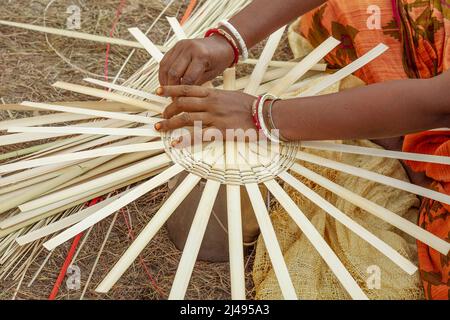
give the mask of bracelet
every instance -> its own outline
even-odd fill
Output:
[[[233,50],[234,58],[232,65],[229,67],[233,67],[236,66],[239,61],[239,50],[233,37],[224,30],[215,28],[211,29],[209,29],[205,34],[205,38],[209,37],[215,34],[222,36],[229,43]]]
[[[245,42],[241,35],[235,27],[229,22],[225,20],[224,20],[219,23],[219,26],[222,26],[228,29],[236,39],[238,41],[240,49],[241,49],[242,58],[243,60],[247,60],[249,56],[248,50]]]
[[[278,136],[272,134],[271,130],[269,130],[265,123],[263,115],[263,111],[264,105],[267,100],[274,100],[278,99],[278,98],[270,94],[266,94],[262,96],[261,96],[258,103],[257,109],[257,113],[258,119],[261,129],[266,137],[270,140],[275,143],[279,143],[281,142]]]
[[[269,106],[268,115],[269,123],[271,132],[273,130],[277,130],[279,140],[284,141],[282,142],[287,142],[288,140],[282,136],[280,131],[276,126],[273,120],[272,112],[275,102],[282,100],[278,98],[273,100],[272,100]]]
[[[262,97],[263,96],[259,96],[255,101],[253,104],[252,109],[252,118],[254,123],[257,130],[261,130],[261,127],[260,122],[258,116],[258,108],[260,101]]]

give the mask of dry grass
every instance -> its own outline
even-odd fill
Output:
[[[87,75],[103,78],[106,45],[54,36],[49,36],[47,44],[45,35],[7,27],[0,26],[0,98],[2,103],[16,103],[24,100],[41,101],[63,101],[88,100],[88,97],[52,88],[51,84],[57,80],[79,83]],[[158,290],[152,284],[138,259],[107,296],[94,293],[95,287],[132,241],[124,218],[131,214],[133,234],[138,234],[156,211],[167,194],[167,187],[162,187],[132,204],[119,214],[86,295],[86,299],[158,299],[167,298],[181,254],[170,241],[164,227],[142,253],[142,259],[157,284]],[[15,0],[0,7],[0,19],[44,25],[44,19],[48,26],[64,28],[67,16],[66,9],[70,4],[78,4],[82,9],[82,28],[78,31],[108,36],[119,0],[58,0],[54,1],[38,0],[33,1]],[[230,299],[229,267],[227,263],[217,263],[197,262],[187,294],[188,299]],[[17,295],[17,299],[47,299],[67,253],[70,242],[56,250],[34,284],[28,289],[27,284],[46,256],[46,251],[32,264]],[[130,40],[127,28],[133,26],[146,29],[163,8],[164,1],[149,1],[129,0],[113,36]],[[107,219],[94,227],[75,264],[81,268],[82,289],[112,219]],[[115,75],[132,49],[112,46],[110,54],[109,75]],[[123,80],[133,74],[149,57],[140,49],[133,57],[122,74]],[[155,43],[163,43],[169,31],[168,23],[163,18],[149,35]],[[9,299],[13,296],[18,281],[7,280],[0,282],[0,299]],[[63,283],[58,299],[78,299],[81,293],[80,289],[69,291]],[[253,295],[251,277],[252,255],[247,257],[247,286],[250,299]],[[184,4],[179,0],[167,13],[172,16],[183,12]],[[286,44],[277,53],[277,58],[284,60],[292,58]],[[24,113],[2,112],[0,119],[23,117]],[[241,67],[238,74],[245,74],[251,71],[251,67]],[[49,46],[53,45],[58,54]],[[259,47],[252,53],[258,53]]]

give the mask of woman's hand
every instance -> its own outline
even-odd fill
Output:
[[[157,94],[164,96],[173,98],[173,102],[164,110],[163,114],[164,120],[155,124],[155,129],[159,131],[167,131],[190,126],[194,126],[194,122],[200,121],[203,127],[214,128],[219,130],[224,138],[228,134],[227,129],[242,129],[245,131],[251,129],[256,131],[252,116],[252,107],[256,97],[236,91],[228,91],[212,89],[196,86],[183,86],[170,86],[162,87],[157,90]]]
[[[159,74],[159,80],[161,85],[200,85],[215,78],[233,63],[234,59],[234,50],[224,37],[218,35],[214,35],[203,39],[196,39],[179,41],[171,50],[166,53],[160,65]]]

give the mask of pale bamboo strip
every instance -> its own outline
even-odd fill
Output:
[[[286,75],[291,69],[283,68],[275,68],[277,69],[272,69],[267,71],[264,75],[262,81],[262,83],[267,82],[269,82],[273,80],[278,79]],[[238,79],[236,81],[235,89],[237,90],[241,90],[245,88],[248,84],[250,80],[250,76],[246,76]],[[216,87],[218,89],[223,89],[223,85],[222,87],[221,85]]]
[[[273,61],[273,60],[268,63],[269,68],[270,67],[275,68],[291,68],[295,67],[298,63],[299,62],[291,61]],[[310,70],[323,72],[326,71],[327,65],[326,63],[318,63],[313,66]],[[238,62],[241,64],[245,64],[256,65],[259,61],[259,59],[253,59],[249,58],[248,60]]]
[[[257,219],[265,245],[273,267],[273,269],[279,283],[284,299],[289,300],[298,300],[297,295],[281,250],[278,243],[275,231],[273,228],[270,218],[258,185],[254,183],[244,185],[247,191],[254,210],[255,215]]]
[[[285,91],[292,85],[317,63],[336,47],[340,42],[332,37],[330,37],[315,49],[292,69],[289,73],[278,82],[275,86],[270,89],[269,93],[275,96],[279,96]]]
[[[146,129],[138,128],[133,129],[115,128],[102,128],[82,127],[78,127],[65,126],[61,127],[10,127],[7,132],[15,133],[20,132],[24,133],[51,134],[58,134],[59,136],[80,134],[99,135],[124,136],[135,136],[158,137],[161,135],[151,127],[147,127]]]
[[[256,95],[258,87],[259,87],[267,70],[269,64],[279,44],[284,33],[286,27],[284,26],[278,30],[271,35],[268,40],[258,62],[255,67],[251,75],[250,80],[248,84],[244,90],[244,93]]]
[[[170,179],[184,170],[181,166],[176,164],[148,181],[143,183],[129,192],[127,194],[101,209],[94,214],[75,225],[66,230],[57,236],[44,243],[44,247],[49,250],[51,250],[83,231],[102,220],[116,211],[132,202],[148,192],[165,183]]]
[[[0,166],[0,173],[13,171],[30,168],[38,166],[54,164],[62,162],[78,160],[121,154],[138,152],[160,150],[164,149],[164,145],[162,141],[155,142],[136,144],[132,144],[123,146],[99,148],[91,150],[48,157],[14,163]]]
[[[63,199],[68,198],[81,192],[102,186],[108,185],[126,178],[135,175],[160,168],[166,165],[171,161],[165,153],[160,155],[140,162],[136,164],[96,179],[56,192],[23,204],[18,207],[23,211],[27,211],[35,209]]]
[[[47,255],[44,260],[34,274],[32,278],[28,284],[27,287],[30,288],[36,280],[49,260],[53,252],[54,251],[49,251]]]
[[[332,75],[328,77],[316,85],[300,94],[299,97],[305,97],[312,96],[316,95],[325,89],[337,82],[352,74],[354,72],[358,70],[385,52],[388,48],[385,44],[380,44],[374,48],[364,55],[345,67],[341,69]]]
[[[6,153],[0,154],[0,161],[8,160],[8,159],[12,158],[21,157],[35,153],[56,145],[58,143],[56,142],[51,142],[49,143],[36,145],[18,150],[13,151]]]
[[[53,210],[49,211],[42,215],[28,220],[22,223],[6,229],[0,231],[0,238],[8,235],[15,231],[20,230],[24,228],[42,220],[60,213],[65,210],[69,209],[80,204],[84,204],[88,201],[116,190],[146,179],[157,174],[161,171],[159,168],[158,170],[148,173],[119,184],[116,184],[101,191],[90,195],[75,202]]]
[[[103,81],[96,79],[88,78],[82,79],[89,83],[107,88],[125,93],[132,95],[165,105],[169,104],[171,101],[167,98],[163,97],[143,91],[124,86],[111,83]]]
[[[176,17],[166,17],[166,18],[174,33],[176,38],[178,41],[187,39],[187,36],[183,29],[183,28],[178,21]]]
[[[161,207],[135,240],[101,282],[96,289],[97,292],[106,293],[111,289],[133,262],[161,228],[174,211],[200,181],[200,177],[192,174],[189,174],[175,190],[169,198],[163,203]]]
[[[306,141],[301,143],[302,147],[306,148],[339,152],[371,156],[378,157],[382,157],[414,161],[426,162],[440,164],[450,165],[450,156],[436,156],[434,155],[395,151],[380,149],[341,144],[323,141]]]
[[[418,270],[417,266],[400,254],[385,242],[353,220],[327,201],[287,172],[283,172],[278,176],[290,185],[301,194],[307,198],[338,221],[363,239],[375,248],[408,274],[412,275]]]
[[[91,207],[88,207],[74,214],[68,216],[55,222],[33,231],[16,238],[16,242],[21,246],[40,239],[49,235],[57,232],[67,228],[90,216],[98,210],[104,207],[120,197],[127,192],[122,193],[104,200]]]
[[[212,180],[207,180],[206,184],[197,208],[183,251],[172,286],[169,296],[169,300],[180,300],[184,298],[193,270],[210,217],[212,209],[220,187],[220,183]]]
[[[131,98],[126,96],[94,88],[78,85],[59,81],[53,84],[54,87],[66,90],[99,98],[123,103],[127,104],[158,113],[162,112],[163,108],[159,105],[136,99]]]
[[[132,115],[124,113],[103,111],[91,109],[85,109],[81,108],[47,104],[25,101],[21,103],[23,105],[35,108],[68,113],[86,115],[93,117],[114,119],[119,120],[130,122],[134,122],[148,124],[153,124],[159,120],[151,117],[147,117],[136,115]],[[22,126],[28,126],[26,125],[19,125]]]
[[[54,102],[56,103],[49,102],[49,104],[52,104],[68,106],[75,106],[80,108],[100,110],[104,111],[117,112],[141,112],[143,108],[141,108],[118,102],[110,101],[102,100],[104,101],[74,101]],[[21,111],[33,111],[36,109],[17,104],[6,104],[4,105],[0,104],[0,110]]]
[[[403,181],[386,176],[367,170],[353,166],[338,162],[314,155],[299,151],[296,156],[298,159],[343,172],[389,186],[415,194],[441,202],[448,204],[450,204],[450,196],[443,193],[438,192]]]
[[[86,115],[57,113],[55,114],[43,115],[39,116],[29,117],[17,119],[0,121],[0,130],[6,130],[12,126],[34,126],[59,123],[86,120],[92,119],[97,117],[90,115]]]
[[[290,197],[276,181],[270,179],[265,185],[299,227],[330,268],[340,282],[353,299],[365,300],[369,299],[336,255],[313,225]]]
[[[336,194],[340,197],[381,219],[394,226],[400,230],[406,233],[431,247],[444,255],[448,254],[450,250],[450,243],[442,239],[395,213],[355,193],[308,169],[298,164],[294,164],[291,170],[301,175]]]
[[[159,48],[153,44],[153,43],[140,29],[136,28],[129,28],[128,30],[133,36],[145,49],[153,58],[155,60],[159,63],[160,63],[163,58],[163,55]]]

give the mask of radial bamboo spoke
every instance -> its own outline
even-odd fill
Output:
[[[269,255],[273,268],[281,289],[284,299],[289,300],[297,300],[297,295],[291,279],[289,273],[286,263],[285,263],[283,255],[278,243],[276,235],[274,230],[266,207],[259,188],[257,184],[246,184],[245,187],[247,191],[255,213],[267,251]]]
[[[110,290],[139,255],[176,209],[192,190],[200,181],[200,177],[190,174],[189,174],[165,202],[139,235],[109,272],[96,289],[97,292],[106,293]]]
[[[169,296],[169,300],[180,300],[184,298],[202,242],[209,220],[212,209],[220,187],[220,183],[208,179],[204,189],[187,238],[171,290]]]
[[[119,120],[148,124],[155,124],[159,119],[155,118],[136,115],[132,115],[124,113],[103,111],[92,109],[88,109],[73,107],[64,106],[58,105],[39,103],[25,101],[20,105],[41,109],[62,112],[85,115],[93,117],[114,119]],[[25,126],[24,124],[20,126]]]
[[[344,199],[379,218],[385,221],[431,247],[444,255],[448,254],[450,250],[450,243],[442,239],[395,213],[349,190],[298,164],[294,164],[291,170],[299,174],[329,190]]]
[[[163,54],[159,49],[158,47],[153,44],[153,43],[140,29],[136,28],[127,29],[144,48],[159,64],[163,58]]]
[[[60,123],[76,121],[88,120],[96,118],[96,116],[89,115],[73,114],[58,113],[56,114],[52,114],[16,119],[0,121],[0,130],[6,130],[10,127],[15,126],[35,126]]]
[[[166,17],[166,18],[170,25],[174,33],[177,40],[183,40],[187,39],[187,36],[183,29],[183,28],[175,17]]]
[[[411,275],[417,271],[418,267],[400,254],[390,246],[365,228],[350,218],[341,211],[320,196],[287,172],[279,174],[279,177],[323,210],[329,214],[342,224],[348,228],[379,251],[407,273]]]
[[[374,48],[364,55],[345,67],[341,69],[335,73],[299,95],[299,97],[304,97],[316,95],[320,93],[320,92],[341,80],[350,75],[364,66],[385,52],[389,48],[383,44],[379,44]]]
[[[389,186],[412,193],[441,202],[448,204],[450,204],[450,196],[443,193],[438,192],[396,179],[386,176],[367,170],[353,166],[338,162],[314,155],[299,151],[296,156],[298,159],[343,172]]]
[[[139,128],[132,129],[126,128],[104,128],[82,127],[77,127],[66,126],[62,127],[12,127],[8,129],[8,132],[15,133],[20,133],[57,134],[60,136],[74,135],[79,134],[100,135],[123,136],[131,136],[154,137],[160,137],[160,134],[150,126],[145,129]]]
[[[301,146],[305,148],[340,152],[347,153],[364,155],[377,157],[381,157],[405,160],[425,162],[440,164],[450,165],[450,156],[438,156],[426,154],[403,152],[380,149],[350,145],[321,141],[312,141],[306,142],[301,142]]]
[[[266,186],[284,208],[286,211],[299,227],[336,276],[345,289],[353,299],[367,300],[368,298],[339,259],[319,233],[311,222],[307,218],[285,191],[273,180],[272,180],[265,183]]]
[[[66,230],[57,236],[44,243],[44,247],[49,250],[53,249],[85,230],[109,216],[118,210],[132,202],[147,193],[170,180],[170,179],[184,170],[180,165],[174,165],[173,166],[151,179],[143,183],[126,194],[98,211],[94,214]]]

